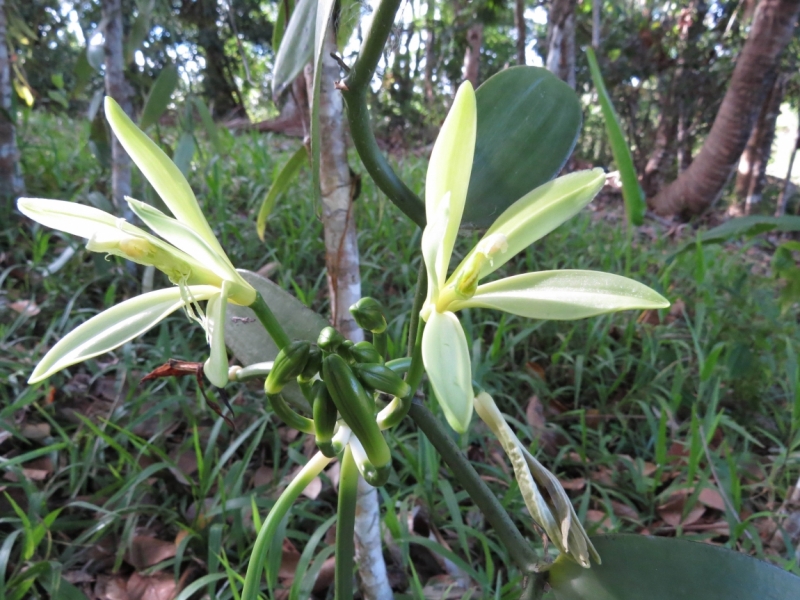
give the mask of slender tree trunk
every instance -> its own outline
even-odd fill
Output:
[[[760,202],[766,177],[766,168],[771,155],[777,118],[779,113],[786,79],[781,75],[776,78],[764,102],[739,163],[735,187],[735,191],[739,199],[745,202],[744,214],[750,214],[753,206]]]
[[[548,18],[547,45],[548,50],[546,68],[556,75],[574,89],[575,85],[575,9],[577,0],[553,0]]]
[[[472,83],[473,87],[477,87],[479,83],[480,59],[480,54],[483,36],[483,23],[477,22],[468,28],[467,37],[468,46],[465,54],[464,69],[464,78]]]
[[[526,65],[526,25],[524,16],[525,10],[525,0],[515,0],[515,26],[517,33],[516,47],[517,65]]]
[[[677,122],[673,100],[675,79],[673,79],[669,86],[662,90],[662,98],[658,125],[656,129],[654,145],[646,164],[642,178],[642,187],[647,197],[653,197],[662,186],[665,174],[675,159],[674,142],[677,129]]]
[[[424,89],[427,102],[432,103],[435,97],[434,92],[433,77],[435,58],[435,0],[427,0],[426,28],[425,53]]]
[[[678,174],[683,173],[691,165],[693,157],[692,152],[694,137],[691,132],[691,118],[688,104],[684,99],[680,99],[679,102],[677,128],[677,152]]]
[[[592,5],[592,48],[596,50],[599,48],[600,40],[602,0],[593,0]]]
[[[331,315],[334,327],[353,342],[363,341],[364,336],[349,312],[349,307],[361,297],[358,247],[353,210],[353,186],[348,164],[343,99],[333,85],[339,77],[339,66],[329,55],[337,50],[334,32],[331,27],[328,32],[323,53],[320,104],[320,132],[323,143],[321,151],[320,182],[323,207],[322,211]],[[391,600],[393,596],[388,580],[382,549],[379,504],[376,490],[360,477],[356,512],[355,533],[357,561],[363,597],[368,600]]]
[[[689,168],[680,175],[677,180],[659,192],[651,203],[659,214],[700,214],[719,197],[745,147],[755,120],[768,90],[765,84],[776,67],[781,53],[792,37],[800,8],[800,0],[763,0],[759,3],[750,33],[739,56],[732,78],[711,130],[700,152]]]
[[[791,176],[797,152],[800,147],[800,122],[799,124],[795,144],[790,156],[790,159],[787,171],[779,197],[776,206],[775,216],[779,217],[784,215],[789,195],[789,188],[791,184]]]
[[[0,207],[4,215],[11,215],[11,206],[15,199],[24,193],[24,183],[21,176],[13,117],[11,71],[10,67],[7,40],[7,29],[5,11],[5,0],[0,0],[0,108],[0,173]]]
[[[104,33],[105,71],[105,93],[115,100],[129,116],[134,117],[131,100],[132,90],[125,77],[125,68],[123,50],[123,32],[121,0],[102,0],[102,16],[106,24]],[[112,131],[111,140],[112,159],[111,163],[112,177],[112,200],[119,213],[129,221],[133,221],[133,215],[125,200],[125,196],[131,196],[131,160]]]

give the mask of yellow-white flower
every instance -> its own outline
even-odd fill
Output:
[[[137,337],[180,308],[203,325],[210,347],[210,356],[205,365],[205,373],[214,385],[224,386],[228,379],[227,355],[224,342],[224,321],[227,302],[250,306],[256,299],[256,291],[235,269],[212,232],[186,179],[166,154],[135,125],[113,99],[106,97],[105,112],[112,129],[130,156],[172,212],[174,219],[151,206],[131,198],[125,198],[134,212],[159,238],[121,219],[95,208],[58,200],[23,198],[18,201],[19,210],[38,223],[89,239],[87,249],[123,257],[140,264],[153,266],[164,272],[176,287],[150,292],[118,304],[82,324],[58,342],[37,365],[29,381],[34,383],[45,379],[61,369],[109,351]],[[208,301],[205,312],[198,307],[201,301]]]
[[[464,332],[454,312],[467,307],[495,308],[514,314],[537,319],[571,320],[627,309],[654,309],[668,307],[670,302],[646,286],[625,277],[594,271],[568,270],[527,273],[480,285],[480,281],[504,264],[519,252],[557,227],[587,205],[602,187],[605,177],[601,169],[576,172],[553,180],[529,192],[504,211],[448,278],[447,274],[466,199],[476,142],[477,115],[474,91],[466,81],[460,88],[434,145],[427,173],[425,196],[427,225],[422,236],[422,252],[428,275],[428,295],[420,315],[426,322],[422,343],[423,361],[434,391],[449,423],[458,432],[466,432],[472,415],[474,398],[469,352]]]

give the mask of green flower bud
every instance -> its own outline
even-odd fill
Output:
[[[373,398],[369,395],[344,359],[336,354],[331,354],[323,360],[323,378],[332,399],[340,415],[364,447],[368,459],[380,476],[388,475],[388,471],[391,467],[391,453],[375,418],[375,404]]]
[[[383,364],[383,358],[370,342],[363,341],[357,343],[350,349],[350,353],[353,359],[356,363],[376,363]]]
[[[298,377],[298,379],[304,382],[310,381],[320,372],[322,365],[322,353],[318,346],[311,346],[306,364],[302,372]]]
[[[353,367],[353,371],[362,383],[368,388],[374,389],[388,394],[402,398],[406,397],[410,392],[410,387],[400,376],[387,366],[373,363],[374,364],[358,364]]]
[[[376,300],[370,297],[364,297],[350,307],[349,309],[357,324],[363,329],[375,334],[383,333],[387,329],[387,324],[381,304]]]
[[[315,440],[320,452],[327,457],[333,458],[336,454],[332,441],[334,436],[334,432],[338,416],[336,407],[324,382],[319,380],[313,384],[313,392],[312,410],[316,433]]]
[[[302,373],[308,360],[311,346],[308,341],[301,340],[290,343],[280,351],[274,362],[273,367],[268,376],[265,383],[265,392],[270,395],[279,393],[285,385]]]
[[[345,338],[337,331],[333,327],[327,326],[320,333],[317,342],[318,346],[323,350],[330,352],[336,351],[341,344],[345,341]]]

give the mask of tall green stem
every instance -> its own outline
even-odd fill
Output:
[[[524,574],[533,574],[539,559],[536,553],[511,520],[508,514],[466,457],[462,453],[440,421],[421,403],[413,402],[409,414],[430,441],[466,491],[487,519],[508,551],[510,556]]]
[[[258,319],[272,338],[277,346],[279,350],[283,348],[290,343],[290,339],[264,300],[261,294],[257,292],[256,300],[250,306]]]
[[[365,167],[376,184],[387,196],[397,206],[420,227],[425,226],[425,207],[422,201],[396,174],[378,147],[371,125],[367,101],[367,96],[370,82],[379,61],[397,12],[402,0],[382,0],[375,11],[370,29],[362,45],[359,54],[341,88],[346,107],[348,121],[354,145]]]
[[[335,600],[353,600],[353,573],[355,548],[354,539],[354,531],[359,473],[349,445],[343,455],[340,473],[337,518],[335,562]]]
[[[332,460],[317,452],[308,462],[284,491],[270,511],[258,534],[249,560],[242,593],[241,600],[259,600],[259,584],[266,561],[269,547],[281,521],[302,492],[310,483]]]

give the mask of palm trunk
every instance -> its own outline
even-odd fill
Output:
[[[483,36],[483,23],[477,22],[468,28],[467,37],[468,46],[465,54],[464,69],[464,78],[470,82],[476,88],[479,83],[480,59],[480,54]]]
[[[434,99],[433,75],[435,59],[435,24],[434,20],[435,16],[435,0],[427,0],[425,52],[424,90],[426,99],[430,104]]]
[[[552,4],[548,18],[547,44],[548,50],[546,68],[575,89],[575,12],[576,0],[554,0]]]
[[[525,49],[526,47],[526,27],[524,15],[525,9],[525,0],[515,0],[515,26],[517,33],[516,47],[517,65],[526,65]]]
[[[353,188],[347,156],[343,100],[334,85],[339,76],[339,66],[330,55],[337,50],[333,28],[328,31],[323,54],[319,116],[321,140],[320,183],[323,207],[322,211],[331,315],[334,327],[350,340],[357,342],[364,339],[363,333],[350,314],[349,307],[361,297],[359,262],[352,193]],[[355,526],[356,555],[363,597],[369,600],[389,600],[393,597],[382,552],[379,504],[376,490],[360,477],[359,482]]]
[[[19,167],[15,128],[12,113],[12,85],[7,40],[7,30],[4,0],[0,0],[0,105],[2,109],[0,113],[0,207],[5,215],[11,214],[11,206],[14,200],[24,193],[24,184]]]
[[[102,16],[106,24],[104,33],[105,69],[105,93],[115,100],[128,115],[132,117],[131,89],[125,78],[123,51],[123,32],[121,0],[102,0]],[[125,200],[125,196],[131,196],[131,160],[113,132],[111,138],[112,159],[111,163],[112,177],[112,200],[119,213],[129,221],[133,221],[133,215]]]
[[[785,81],[784,76],[777,76],[759,114],[739,163],[735,191],[739,199],[745,202],[744,214],[750,214],[753,206],[760,202],[766,177],[766,168],[771,154],[777,118],[783,96]]]
[[[701,213],[719,197],[747,143],[751,130],[768,90],[765,85],[776,68],[781,53],[792,37],[800,8],[800,0],[763,0],[759,3],[750,33],[738,59],[730,84],[708,136],[700,152],[689,167],[672,184],[661,190],[653,200],[653,208],[662,215]]]

